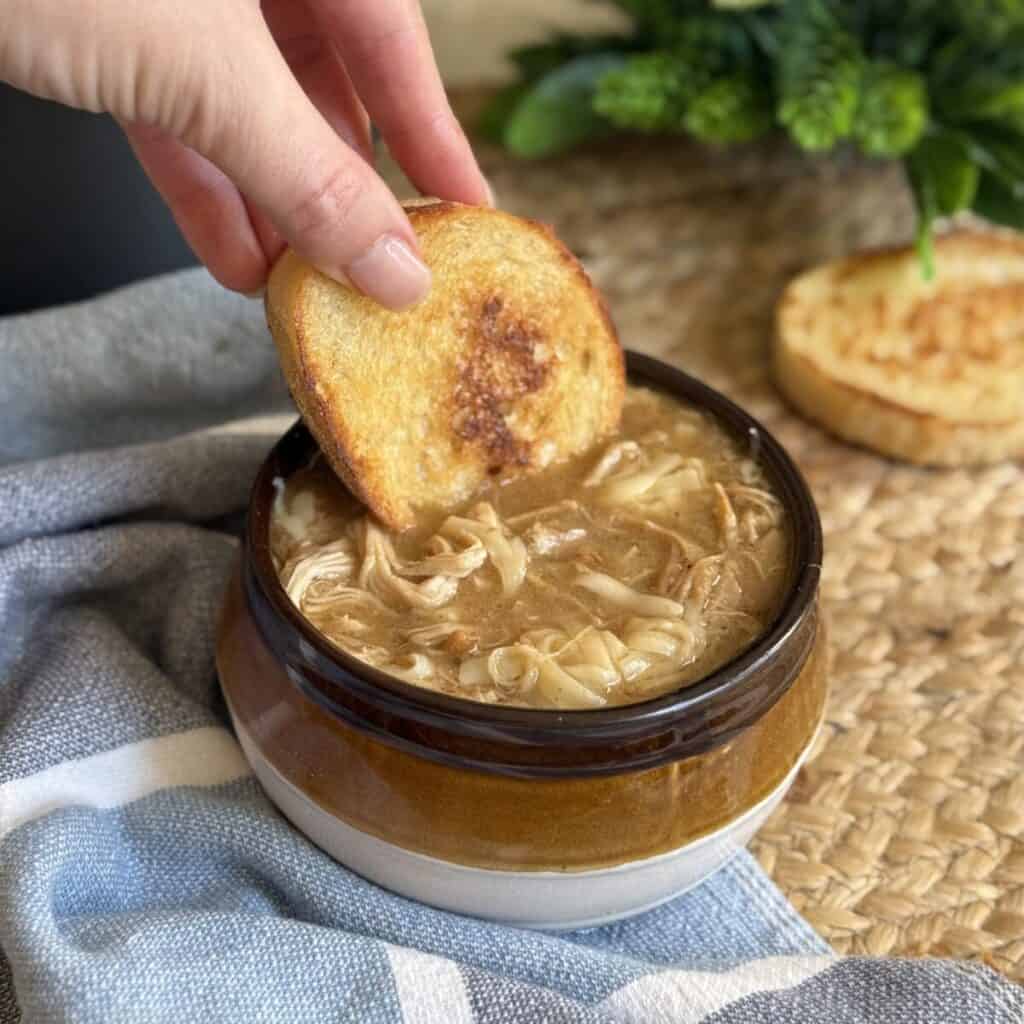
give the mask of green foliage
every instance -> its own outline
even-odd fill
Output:
[[[877,157],[892,157],[901,156],[913,149],[922,136],[928,121],[928,101],[926,83],[920,74],[886,61],[876,61],[866,66],[861,85],[860,97],[853,127],[853,134],[863,152],[867,155]]]
[[[783,13],[778,60],[778,118],[798,145],[807,150],[826,151],[851,134],[858,103],[863,64],[863,56],[858,41],[845,27],[834,5],[822,0],[790,0]]]
[[[524,82],[516,82],[498,91],[490,100],[477,122],[477,131],[484,138],[491,142],[502,143],[505,127],[518,105],[530,91],[531,86]]]
[[[955,123],[974,120],[1007,121],[1024,126],[1024,28],[1008,34],[999,44],[983,44],[964,37],[956,37],[936,52],[931,71],[931,89],[936,114],[945,121]]]
[[[803,149],[824,153],[845,145],[873,158],[902,158],[918,209],[918,243],[924,265],[931,265],[933,221],[969,209],[998,222],[1024,228],[1024,0],[612,0],[633,19],[633,31],[626,36],[560,36],[512,53],[521,80],[497,96],[484,121],[487,132],[524,157],[550,154],[612,131],[673,132],[720,145],[750,141],[779,126]]]
[[[671,41],[679,26],[694,16],[702,15],[708,7],[702,0],[613,0],[613,2],[632,18],[640,34],[647,37],[657,45],[662,46]]]
[[[995,223],[1019,230],[1024,230],[1024,201],[996,175],[983,171],[980,178],[977,194],[972,208],[980,215]]]
[[[988,123],[979,123],[967,126],[961,133],[963,138],[968,139],[975,160],[983,167],[1006,179],[1011,183],[1019,180],[1024,187],[1024,137],[1012,128]]]
[[[910,157],[910,164],[919,180],[927,179],[935,215],[949,216],[970,208],[974,200],[978,186],[979,168],[972,154],[970,143],[958,134],[947,131],[938,131],[923,138]]]
[[[855,6],[856,14],[854,30],[861,42],[862,48],[874,59],[889,60],[905,68],[919,69],[925,64],[938,39],[943,37],[946,26],[942,11],[950,0],[860,0]]]
[[[699,140],[720,144],[749,141],[768,132],[773,124],[773,112],[769,97],[763,87],[752,75],[739,73],[718,79],[693,98],[685,114],[684,124],[687,131]]]
[[[922,159],[918,159],[915,154],[905,164],[907,174],[914,196],[918,212],[916,243],[919,258],[926,277],[931,278],[934,274],[934,240],[933,224],[938,215],[937,184],[932,167]]]
[[[629,37],[614,35],[575,36],[559,33],[540,43],[521,46],[509,52],[508,57],[515,65],[523,82],[533,83],[576,57],[592,54],[627,51],[634,45]]]
[[[594,99],[594,109],[611,122],[624,128],[650,132],[676,131],[681,127],[686,107],[695,90],[695,74],[670,53],[661,51],[632,58],[623,67],[604,76],[598,84]]]
[[[565,34],[556,34],[544,42],[518,47],[507,54],[519,72],[518,80],[497,92],[485,108],[476,127],[482,136],[492,142],[503,143],[507,126],[518,106],[534,88],[538,88],[541,80],[580,56],[623,53],[636,48],[636,40],[619,35],[576,36]],[[597,135],[603,133],[603,126],[588,114],[586,122]]]
[[[609,130],[611,125],[595,111],[592,103],[596,85],[606,74],[621,67],[624,59],[620,54],[595,54],[578,57],[544,76],[515,106],[504,126],[502,138],[507,148],[518,155],[533,158],[552,155]]]
[[[751,64],[755,44],[743,24],[734,18],[711,13],[691,17],[677,24],[669,47],[632,58],[621,70],[610,74],[600,83],[594,99],[595,108],[601,115],[621,127],[650,132],[676,132],[688,130],[701,137],[712,137],[721,142],[753,137],[746,125],[710,127],[718,107],[730,101],[735,114],[748,120],[761,110],[743,96],[731,101],[726,96],[729,86],[720,84],[733,70]],[[703,112],[688,116],[688,108],[699,100]],[[751,75],[740,76],[752,83]]]
[[[749,63],[753,55],[753,45],[743,19],[737,15],[721,12],[709,11],[677,22],[659,34],[662,49],[671,49],[681,62],[719,73],[730,67]]]
[[[951,0],[949,7],[952,22],[959,31],[975,38],[992,43],[1000,43],[1013,31],[1024,27],[1024,2],[1020,0]]]

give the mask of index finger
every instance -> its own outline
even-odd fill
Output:
[[[403,170],[422,193],[474,204],[490,204],[490,191],[445,94],[419,6],[414,0],[311,0],[314,16],[336,45],[361,99]]]

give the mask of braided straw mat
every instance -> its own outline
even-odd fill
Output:
[[[481,143],[477,149],[502,207],[549,222],[582,259],[609,301],[624,344],[674,362],[730,395],[766,424],[799,462],[816,496],[827,538],[822,591],[831,617],[834,654],[830,704],[814,755],[752,849],[804,917],[842,953],[977,956],[1011,976],[1024,978],[1024,561],[1024,471],[1014,463],[978,470],[926,471],[900,465],[836,442],[784,407],[767,372],[773,306],[785,281],[804,267],[858,248],[910,238],[913,212],[898,168],[807,161],[780,145],[713,154],[679,141],[619,141],[553,161],[519,162]]]

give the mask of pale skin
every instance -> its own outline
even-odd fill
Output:
[[[223,286],[248,293],[258,292],[286,243],[330,276],[345,279],[386,306],[400,310],[417,302],[429,289],[431,275],[419,257],[415,235],[396,198],[374,171],[369,126],[371,117],[410,180],[422,193],[474,204],[490,203],[490,191],[444,93],[418,3],[411,0],[125,0],[0,0],[0,79],[32,94],[85,110],[110,113],[121,123],[142,166],[169,206],[193,250]]]

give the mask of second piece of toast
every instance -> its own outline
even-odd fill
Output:
[[[859,255],[809,271],[791,282],[779,303],[774,361],[778,386],[798,410],[845,439],[915,463],[937,465],[984,463],[1024,455],[1024,240],[1003,234],[964,231],[937,239],[935,278],[924,279],[914,249],[906,248]]]

